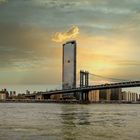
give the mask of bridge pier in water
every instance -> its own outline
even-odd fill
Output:
[[[80,74],[80,87],[85,87],[89,86],[89,72],[87,71],[82,71],[81,69]],[[81,101],[89,101],[89,92],[87,91],[86,92],[82,92],[80,93],[81,99],[80,97]]]

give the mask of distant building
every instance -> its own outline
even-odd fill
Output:
[[[140,101],[140,94],[138,94],[138,99],[136,100]]]
[[[102,89],[104,90],[100,90],[99,93],[99,100],[105,100],[109,101],[110,99],[111,93],[111,89]]]
[[[30,91],[28,90],[26,90],[26,94],[30,94]]]
[[[135,93],[128,91],[129,92],[123,91],[122,94],[122,100],[125,101],[134,101],[134,102],[138,100],[138,95],[139,94]]]
[[[93,90],[95,91],[90,91],[89,94],[89,101],[91,101],[98,102],[99,100],[99,90]]]
[[[120,88],[113,88],[115,89],[111,89],[111,94],[110,99],[113,100],[122,100],[122,89]]]
[[[16,91],[10,91],[9,98],[10,99],[14,99],[18,96],[16,96]]]
[[[35,93],[35,100],[44,100],[44,98],[42,94],[38,92],[39,93]]]
[[[51,95],[51,99],[53,100],[57,100],[57,101],[62,99],[62,94],[59,94],[55,95]]]
[[[16,96],[16,91],[13,91],[13,96]]]
[[[122,100],[124,101],[128,101],[128,95],[126,91],[123,91],[122,94]]]
[[[100,101],[104,100],[108,101],[113,100],[122,100],[122,89],[120,88],[117,88],[113,89],[103,89],[99,91],[99,100],[102,100]]]
[[[62,88],[64,89],[75,88],[76,86],[76,41],[68,41],[70,42],[65,42],[67,43],[63,44],[63,57],[62,72]],[[64,93],[63,98],[72,97],[74,96],[74,93],[68,93],[70,94],[65,94]]]
[[[8,98],[9,94],[7,90],[5,88],[4,90],[0,91],[0,100],[6,100]]]

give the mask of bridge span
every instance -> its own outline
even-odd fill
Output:
[[[42,94],[45,95],[49,95],[62,94],[69,93],[82,92],[80,93],[85,92],[85,93],[93,90],[109,89],[120,88],[138,87],[140,87],[140,81],[130,81],[128,82],[113,83],[109,84],[95,85],[90,86],[80,87],[68,89],[57,90],[45,92],[40,93]]]

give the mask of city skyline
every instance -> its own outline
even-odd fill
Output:
[[[133,1],[129,0],[118,1],[108,0],[100,1],[102,0],[86,0],[82,2],[79,0],[74,0],[70,2],[66,0],[24,0],[0,0],[0,85],[23,84],[43,84],[56,85],[61,83],[62,79],[62,43],[70,39],[76,39],[77,43],[77,73],[82,69],[88,70],[89,72],[106,76],[128,79],[140,79],[139,68],[140,70],[140,55],[139,57],[140,50],[139,46],[140,44],[139,37],[140,29],[139,25],[140,21],[140,16],[139,7],[140,1],[136,0]],[[69,36],[59,41],[51,39],[58,33],[66,34],[72,28],[76,29],[75,32],[70,32]],[[76,32],[76,34],[72,35],[70,34]]]

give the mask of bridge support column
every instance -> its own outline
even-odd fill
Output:
[[[84,85],[84,71],[80,71],[80,87],[83,87]]]
[[[82,91],[81,93],[80,97],[81,96],[80,100],[83,101],[84,99],[84,93]]]
[[[85,94],[85,101],[89,101],[89,93],[87,91]]]
[[[85,74],[85,86],[89,86],[89,72],[85,71],[84,76]]]
[[[89,101],[89,92],[81,92],[81,96],[80,100],[83,101]]]

